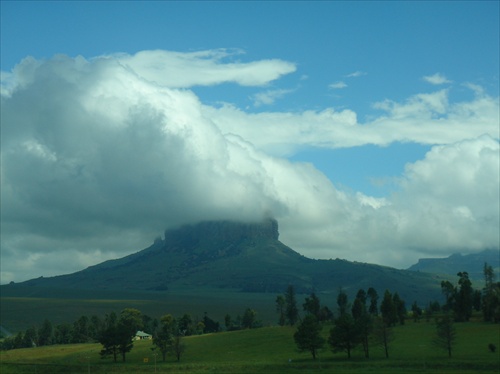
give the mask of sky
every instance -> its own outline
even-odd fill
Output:
[[[406,268],[423,258],[473,253],[486,249],[500,249],[500,216],[499,1],[391,2],[230,2],[145,2],[1,1],[1,283],[69,273],[146,248],[165,230],[205,220],[258,221],[270,215],[278,219],[281,241],[308,258],[335,258]]]

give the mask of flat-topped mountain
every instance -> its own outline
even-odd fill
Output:
[[[471,279],[481,280],[484,279],[483,269],[485,263],[487,263],[494,268],[496,275],[500,269],[500,251],[491,249],[476,253],[467,255],[463,255],[457,253],[445,258],[428,258],[420,259],[417,264],[412,265],[408,270],[439,274],[447,274],[455,276],[459,271],[467,271]]]
[[[46,278],[39,278],[20,283],[18,285],[49,288],[167,291],[173,289],[204,287],[223,288],[251,292],[265,292],[282,293],[291,283],[299,293],[312,291],[336,294],[340,288],[354,294],[359,289],[373,287],[381,292],[387,289],[398,292],[409,300],[421,300],[426,302],[440,297],[439,280],[429,274],[401,270],[375,265],[339,260],[316,260],[304,257],[279,241],[278,222],[272,218],[260,222],[248,223],[229,221],[203,222],[166,231],[164,239],[158,238],[149,248],[119,259],[107,261],[72,274]]]

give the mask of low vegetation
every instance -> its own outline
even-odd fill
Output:
[[[140,341],[136,342],[125,363],[100,358],[101,344],[82,344],[49,346],[1,352],[0,372],[4,374],[13,373],[150,373],[156,372],[171,373],[298,373],[335,372],[350,373],[399,373],[403,372],[448,373],[490,373],[499,371],[500,358],[487,347],[490,343],[499,347],[500,325],[475,321],[456,324],[455,354],[450,358],[445,350],[436,349],[434,342],[436,327],[434,321],[421,321],[399,325],[393,329],[394,338],[391,344],[391,357],[386,360],[383,348],[377,344],[370,350],[370,358],[366,360],[362,345],[354,349],[350,361],[343,352],[335,354],[327,347],[319,350],[315,361],[309,352],[299,352],[294,342],[293,336],[297,329],[291,326],[277,327],[268,327],[186,337],[184,341],[186,349],[180,363],[174,355],[168,355],[164,363],[159,355],[155,356],[152,341]],[[327,338],[331,325],[325,325],[323,337]]]

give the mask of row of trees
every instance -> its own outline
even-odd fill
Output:
[[[452,314],[455,322],[465,322],[469,320],[472,314],[473,310],[482,311],[484,321],[489,322],[500,322],[500,282],[496,282],[493,268],[485,262],[483,270],[485,285],[482,291],[472,289],[472,284],[467,272],[460,272],[456,275],[459,277],[457,286],[448,281],[442,281],[440,286],[445,297],[445,303],[443,310]]]
[[[318,296],[314,293],[307,297],[303,306],[305,316],[301,320],[293,337],[300,351],[309,351],[315,360],[318,351],[328,342],[333,352],[345,352],[350,359],[353,348],[362,345],[365,357],[369,358],[369,337],[373,336],[378,344],[383,344],[387,358],[389,354],[389,344],[392,339],[392,332],[391,327],[398,323],[404,324],[406,312],[405,303],[397,293],[392,294],[386,289],[379,311],[378,302],[378,294],[373,288],[368,291],[359,290],[353,303],[349,303],[348,296],[344,291],[340,289],[337,299],[337,309],[336,318],[330,310],[329,319],[322,319],[323,314],[317,311],[324,311],[326,307],[321,307]],[[323,338],[322,331],[325,321],[334,321],[328,339]],[[290,295],[293,291],[289,286],[286,293]],[[292,325],[293,320],[287,319],[288,323]]]
[[[293,325],[300,320],[294,339],[299,350],[310,352],[315,360],[318,352],[327,342],[333,352],[345,352],[350,359],[352,349],[361,344],[365,357],[369,357],[369,343],[372,342],[383,347],[387,358],[389,357],[389,345],[393,338],[392,328],[397,324],[404,325],[408,314],[404,302],[397,293],[391,294],[390,290],[385,291],[379,309],[377,292],[372,288],[367,291],[359,290],[352,305],[349,303],[347,294],[341,289],[337,297],[338,310],[336,316],[325,306],[321,306],[319,298],[313,293],[305,299],[303,306],[305,317],[300,319],[293,286],[289,286],[284,295],[277,296],[276,307],[279,314],[279,323]],[[495,275],[491,266],[484,264],[485,286],[482,292],[474,291],[467,272],[458,272],[458,285],[455,286],[448,281],[442,281],[441,286],[446,299],[445,305],[441,308],[438,302],[431,302],[425,312],[429,318],[434,312],[442,311],[441,317],[436,319],[436,334],[434,342],[437,346],[445,349],[451,358],[453,344],[456,339],[456,332],[453,323],[469,321],[474,307],[478,311],[482,310],[485,321],[500,322],[500,283],[495,282]],[[411,308],[414,321],[418,321],[423,312],[415,301]],[[334,321],[327,339],[323,338],[322,331],[325,321]],[[495,346],[490,344],[490,350],[494,350]]]
[[[60,344],[69,344],[99,342],[103,347],[100,353],[102,357],[112,357],[115,363],[120,356],[124,362],[127,354],[133,347],[133,340],[138,330],[145,330],[153,336],[154,350],[159,349],[164,361],[169,351],[179,360],[184,350],[181,337],[206,333],[218,332],[222,330],[219,322],[212,319],[205,313],[201,320],[195,319],[187,313],[176,319],[170,314],[162,316],[159,320],[148,316],[133,308],[127,308],[118,313],[112,312],[101,318],[95,315],[91,317],[81,316],[75,322],[53,325],[47,318],[39,328],[33,326],[24,331],[0,341],[0,349],[5,350]],[[251,308],[247,308],[242,315],[238,315],[233,319],[228,313],[225,317],[225,327],[227,331],[258,327],[262,326],[262,322],[257,319],[257,312]]]

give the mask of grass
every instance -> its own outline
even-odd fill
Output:
[[[435,331],[435,324],[422,321],[418,323],[409,322],[394,329],[395,339],[390,348],[390,358],[386,360],[380,347],[371,347],[370,359],[365,359],[360,349],[354,350],[352,360],[347,360],[345,354],[333,354],[326,347],[321,351],[318,358],[315,362],[309,353],[298,353],[293,340],[294,327],[267,327],[259,329],[201,335],[185,338],[186,351],[180,362],[176,362],[172,357],[168,357],[167,362],[161,362],[161,356],[157,357],[156,372],[177,374],[186,373],[310,373],[327,372],[350,373],[457,373],[465,374],[480,373],[498,373],[500,369],[500,361],[499,354],[488,351],[488,344],[492,343],[500,348],[500,325],[472,322],[455,325],[457,329],[457,342],[453,352],[453,357],[449,359],[446,352],[435,347],[432,342]],[[84,344],[43,347],[0,352],[0,370],[1,374],[19,373],[88,373],[89,369],[91,373],[155,373],[155,365],[151,341],[141,341],[135,343],[133,350],[127,356],[127,362],[114,363],[107,359],[101,360],[98,353],[102,347],[98,344]],[[329,331],[329,327],[325,326],[324,331],[325,337]],[[148,362],[144,362],[144,358],[148,358]]]

